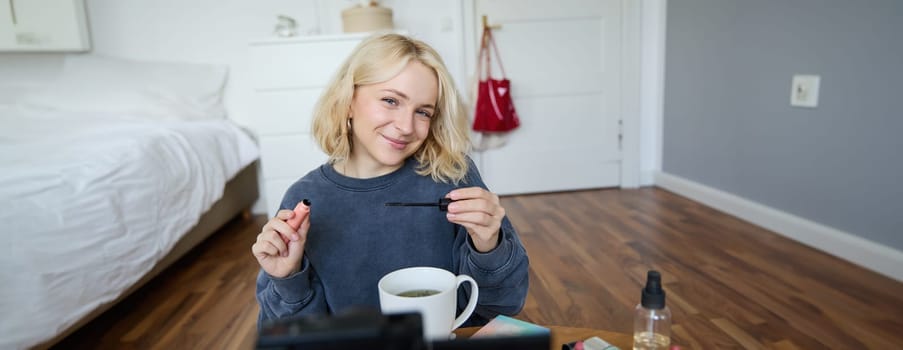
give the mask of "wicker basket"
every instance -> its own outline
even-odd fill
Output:
[[[365,6],[357,5],[342,11],[343,29],[344,33],[377,31],[386,30],[393,30],[392,10],[384,7],[376,6]]]

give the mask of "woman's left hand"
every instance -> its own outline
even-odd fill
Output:
[[[495,248],[498,244],[501,223],[505,215],[505,210],[500,204],[498,196],[480,187],[457,188],[445,196],[455,201],[448,205],[447,218],[450,222],[461,225],[466,228],[476,249],[480,252],[488,252]]]

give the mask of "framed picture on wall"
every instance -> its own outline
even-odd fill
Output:
[[[29,52],[83,52],[91,49],[87,18],[84,0],[0,0],[0,51]]]

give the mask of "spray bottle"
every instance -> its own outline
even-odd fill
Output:
[[[671,312],[665,303],[665,292],[662,287],[660,272],[651,269],[647,274],[647,280],[641,294],[641,302],[635,307],[634,322],[634,331],[633,350],[668,350],[670,343]]]

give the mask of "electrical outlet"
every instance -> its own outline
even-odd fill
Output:
[[[792,82],[790,102],[791,106],[814,108],[818,106],[818,99],[820,80],[820,76],[816,75],[793,75]]]

